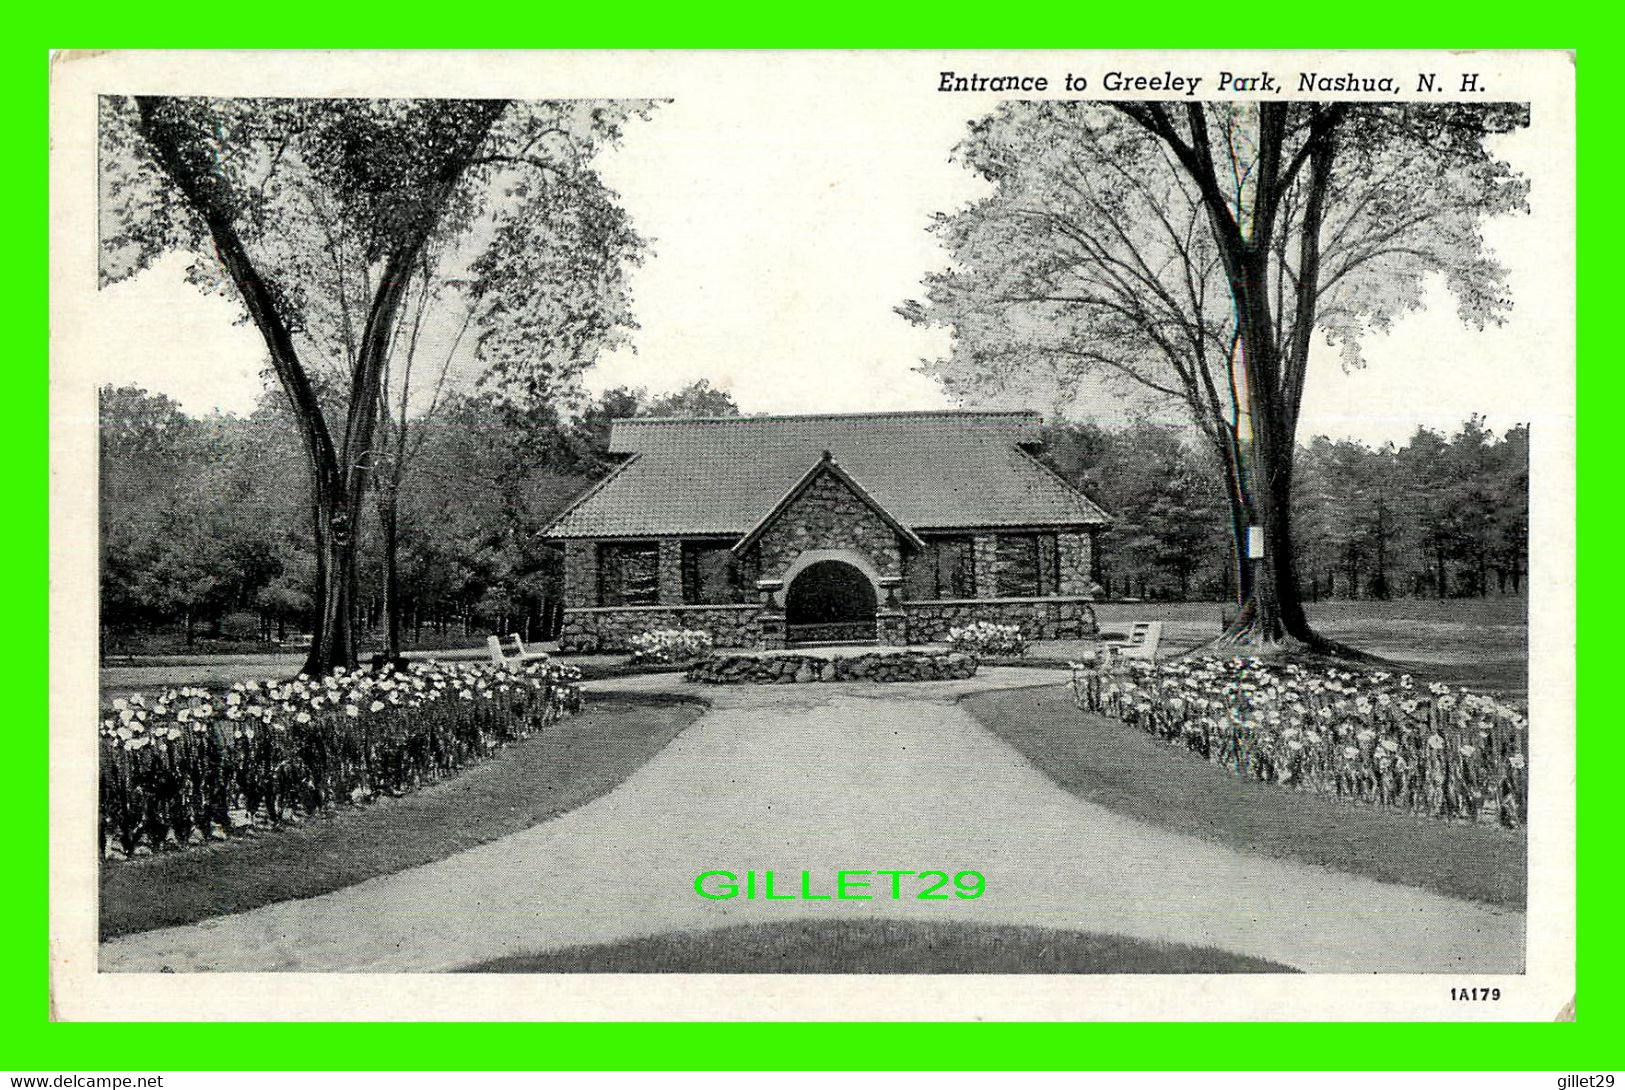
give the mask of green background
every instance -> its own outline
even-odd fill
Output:
[[[0,627],[13,682],[6,709],[5,856],[0,907],[5,923],[0,1070],[704,1068],[1467,1069],[1604,1070],[1619,1067],[1621,1023],[1619,803],[1611,689],[1621,593],[1614,558],[1620,370],[1615,330],[1621,142],[1615,5],[1547,4],[1123,5],[1105,11],[1086,4],[753,7],[482,5],[348,5],[298,1],[266,6],[147,4],[108,9],[29,6],[8,15],[6,128],[13,167],[0,173],[16,257],[0,265],[15,357],[0,372],[12,426],[1,429],[13,515],[0,539],[10,606]],[[1579,62],[1580,270],[1579,464],[1581,585],[1579,747],[1587,789],[1579,794],[1579,997],[1576,1022],[1543,1024],[733,1024],[305,1024],[119,1025],[49,1022],[46,900],[47,546],[47,48],[859,47],[868,48],[1575,48]],[[786,88],[784,94],[819,95],[819,87]]]

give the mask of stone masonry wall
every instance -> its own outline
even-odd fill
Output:
[[[1057,535],[1059,558],[1059,593],[1063,595],[1090,595],[1095,585],[1092,578],[1093,558],[1093,535],[1088,532],[1063,533]]]
[[[660,540],[658,544],[658,590],[659,602],[663,605],[683,605],[682,564],[682,543],[680,539],[669,538]]]
[[[567,607],[588,607],[597,605],[598,582],[597,559],[597,542],[588,540],[566,540],[564,544],[564,571],[565,603]]]
[[[907,641],[912,644],[944,642],[950,629],[978,621],[1018,625],[1028,640],[1075,639],[1093,636],[1098,631],[1093,611],[1088,602],[1082,598],[1048,597],[980,600],[905,602],[902,606],[906,619]]]
[[[629,639],[644,632],[662,629],[688,629],[708,632],[717,647],[752,648],[758,646],[761,635],[760,606],[695,605],[691,606],[648,606],[566,609],[560,640],[560,651],[570,653],[616,652],[629,650]]]
[[[804,551],[823,549],[851,549],[863,555],[880,575],[901,575],[901,555],[897,537],[891,526],[835,476],[825,472],[766,530],[756,545],[761,578],[779,578]]]
[[[997,581],[997,540],[995,534],[978,534],[973,537],[974,589],[976,598],[992,598],[998,596]]]
[[[874,651],[831,656],[791,651],[712,655],[687,667],[687,680],[719,684],[780,684],[846,681],[899,682],[972,678],[978,669],[977,658],[957,652],[933,654],[880,648]]]

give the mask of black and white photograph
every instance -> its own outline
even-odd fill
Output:
[[[1574,112],[1572,59],[1560,53],[113,53],[68,57],[53,74],[52,955],[57,1002],[67,1018],[1280,1019],[1564,1018],[1574,984]]]

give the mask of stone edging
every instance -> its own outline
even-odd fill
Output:
[[[880,682],[953,680],[970,678],[977,672],[977,658],[959,652],[887,650],[835,656],[793,652],[741,653],[716,654],[692,664],[685,673],[688,680],[717,684],[784,684],[858,680]]]

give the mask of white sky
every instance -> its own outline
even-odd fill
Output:
[[[978,190],[975,179],[947,159],[967,120],[993,107],[991,98],[958,95],[928,111],[896,97],[832,96],[815,100],[770,93],[743,99],[730,92],[725,102],[694,95],[663,106],[601,164],[654,253],[632,278],[637,321],[633,347],[606,356],[586,377],[592,390],[623,384],[668,391],[702,377],[731,392],[744,411],[869,411],[948,407],[936,384],[912,369],[946,350],[945,332],[914,329],[891,311],[903,299],[920,296],[920,276],[944,262],[926,227],[933,213],[953,209]],[[1530,304],[1542,287],[1518,256],[1539,253],[1546,225],[1522,215],[1492,223],[1488,239],[1510,268],[1515,310],[1505,326],[1480,333],[1462,327],[1441,284],[1430,293],[1427,307],[1364,345],[1368,367],[1345,375],[1335,354],[1325,350],[1311,368],[1299,438],[1318,434],[1402,443],[1420,424],[1451,432],[1472,412],[1483,412],[1497,431],[1525,419],[1551,374],[1542,358],[1543,332]],[[105,292],[94,319],[104,354],[103,381],[138,384],[173,396],[191,411],[248,411],[261,392],[262,345],[252,326],[235,326],[229,302],[204,297],[180,281],[184,262],[173,258]],[[1501,153],[1522,169],[1539,144],[1527,131],[1506,138]]]

